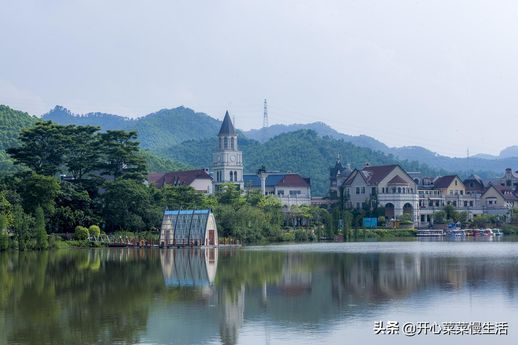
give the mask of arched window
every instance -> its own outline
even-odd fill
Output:
[[[224,137],[224,149],[228,149],[228,145],[229,145],[228,141],[228,137]]]
[[[237,176],[237,171],[234,171],[234,181],[238,181]]]
[[[233,173],[234,172],[230,171],[230,181],[233,181]]]
[[[231,149],[234,150],[235,148],[235,139],[233,136],[231,139]]]
[[[398,194],[401,194],[401,187],[398,187]]]

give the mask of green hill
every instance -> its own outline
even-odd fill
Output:
[[[292,132],[285,133],[275,137],[261,144],[257,141],[239,137],[239,146],[243,153],[243,157],[246,173],[254,173],[264,164],[268,170],[289,171],[296,172],[311,178],[313,195],[318,196],[323,196],[327,194],[329,183],[329,167],[333,165],[338,154],[353,167],[362,168],[367,161],[371,164],[384,164],[399,163],[406,169],[432,175],[446,172],[431,169],[416,162],[400,161],[393,156],[384,154],[380,152],[357,146],[345,141],[328,137],[322,137],[312,130],[300,130]],[[179,161],[185,162],[194,167],[211,167],[212,153],[217,148],[217,141],[214,137],[209,139],[186,141],[163,152],[166,156]]]
[[[0,171],[9,171],[13,169],[13,162],[4,150],[17,144],[20,131],[24,128],[30,127],[40,119],[27,113],[11,109],[10,107],[4,105],[0,105]],[[103,123],[105,129],[131,129],[131,126],[124,124],[133,122],[125,118],[114,115],[100,114],[92,114],[87,117],[79,117],[75,118],[69,111],[62,107],[57,106],[53,111],[53,121],[63,125],[71,124],[82,125],[99,125],[99,120]],[[171,171],[191,168],[189,165],[174,161],[161,157],[150,151],[144,151],[144,155],[147,162],[149,171]],[[46,120],[51,120],[47,117]]]
[[[0,150],[4,150],[16,144],[18,136],[21,130],[21,129],[32,126],[38,119],[24,112],[15,110],[9,107],[4,105],[0,105]]]
[[[52,121],[61,124],[90,125],[99,126],[103,131],[108,130],[136,130],[142,147],[154,151],[156,151],[167,148],[187,140],[209,138],[217,135],[221,122],[203,113],[194,112],[193,110],[185,107],[179,107],[172,109],[163,109],[136,119],[131,119],[123,116],[101,113],[90,113],[82,115],[74,114],[67,109],[61,106],[57,106],[49,112],[43,115],[43,119]]]

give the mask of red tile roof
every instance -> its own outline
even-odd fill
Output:
[[[148,181],[152,184],[159,188],[160,188],[167,184],[175,186],[180,185],[190,185],[194,180],[199,179],[207,179],[212,180],[212,178],[206,171],[202,169],[197,170],[181,171],[170,172],[166,173],[152,173],[148,174]]]
[[[282,179],[277,185],[279,187],[309,187],[309,181],[308,181],[297,174],[286,174]]]
[[[391,172],[399,165],[383,165],[381,166],[368,166],[363,168],[362,171],[363,172],[365,177],[369,184],[374,185],[379,183]]]
[[[437,188],[446,188],[450,186],[450,185],[457,176],[458,175],[449,175],[445,176],[439,177],[433,182],[434,187]]]

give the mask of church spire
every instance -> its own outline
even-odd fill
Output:
[[[232,122],[229,114],[228,111],[226,111],[218,136],[236,136],[236,131]]]

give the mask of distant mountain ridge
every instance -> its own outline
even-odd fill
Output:
[[[160,150],[187,140],[200,139],[217,135],[221,122],[203,113],[194,112],[191,108],[179,107],[172,109],[163,109],[153,113],[134,119],[118,115],[102,113],[75,114],[64,107],[60,106],[56,106],[50,111],[42,116],[42,119],[49,120],[62,124],[88,125],[99,126],[103,131],[110,130],[135,130],[138,134],[142,147],[152,150]]]
[[[378,151],[391,155],[402,160],[417,161],[426,164],[432,168],[458,172],[467,171],[492,173],[500,173],[507,167],[518,167],[518,146],[512,146],[502,150],[499,156],[495,156],[483,154],[475,155],[469,158],[458,158],[445,156],[438,154],[423,147],[417,146],[390,147],[374,138],[364,135],[354,136],[341,133],[333,129],[326,124],[321,122],[316,122],[307,124],[279,125],[274,125],[264,128],[245,131],[244,134],[253,139],[264,142],[278,135],[295,131],[302,129],[310,129],[322,136],[329,136],[336,139],[342,139],[355,145]]]

